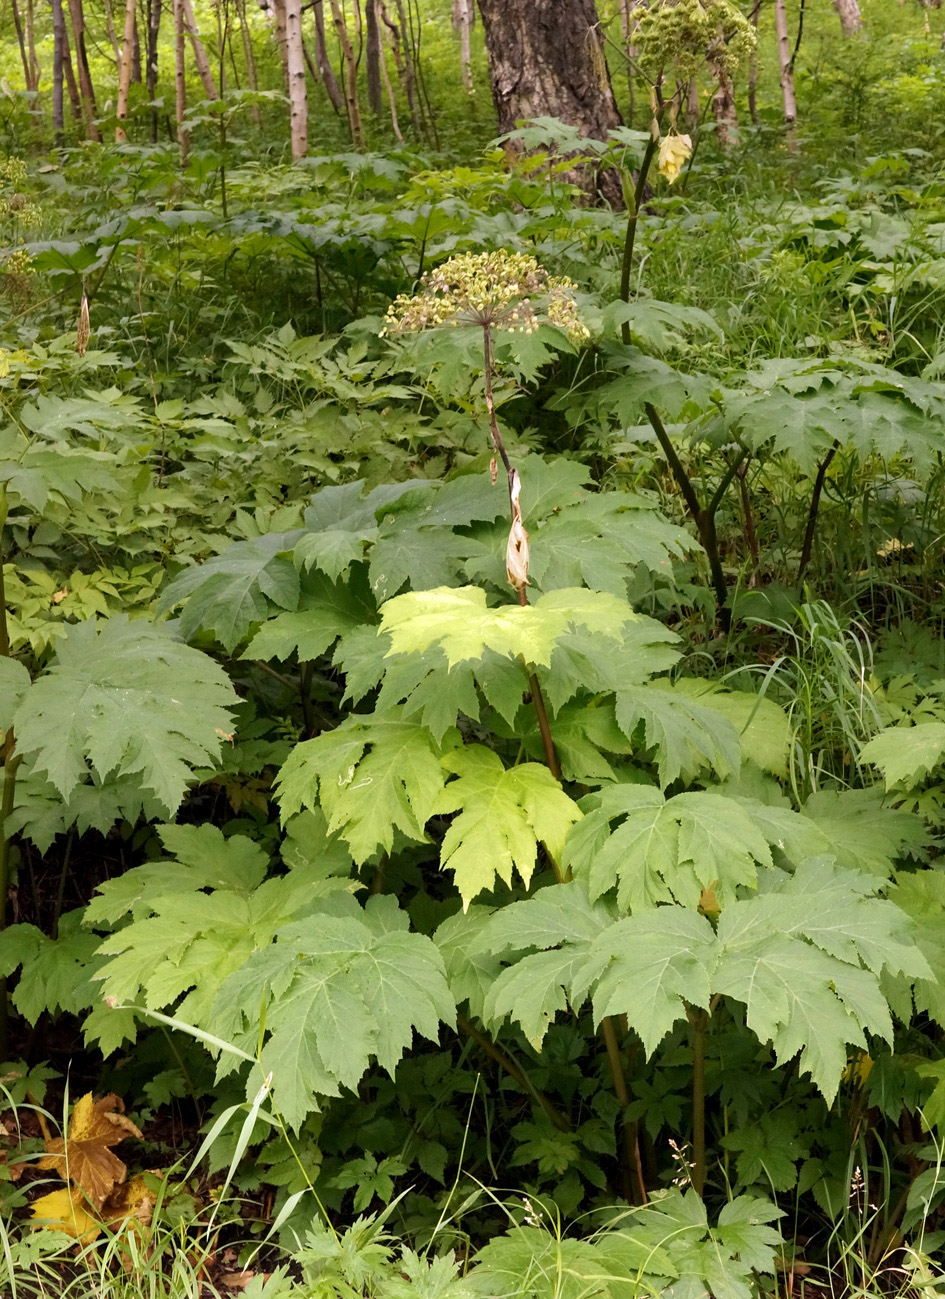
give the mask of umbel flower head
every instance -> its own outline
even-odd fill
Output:
[[[574,339],[586,338],[590,333],[579,319],[573,281],[563,277],[551,277],[535,258],[527,254],[502,250],[494,252],[457,255],[423,277],[419,294],[398,296],[388,310],[383,333],[420,330],[460,324],[486,326],[531,334],[543,319],[564,330]]]

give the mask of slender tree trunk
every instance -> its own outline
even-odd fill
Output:
[[[127,135],[122,123],[127,119],[132,67],[132,53],[135,19],[135,0],[126,0],[124,28],[119,64],[116,114],[118,121],[115,135],[116,143],[127,142]]]
[[[400,26],[389,16],[383,0],[379,0],[381,17],[390,37],[391,47],[398,73],[407,102],[413,128],[418,136],[422,134],[422,129],[416,102],[415,83],[411,59],[403,46]]]
[[[393,132],[398,142],[404,144],[404,139],[399,124],[394,93],[388,70],[386,57],[384,49],[383,36],[379,46],[379,60],[381,76],[388,100]]]
[[[120,48],[114,23],[114,19],[111,0],[103,0],[103,6],[105,17],[108,37],[113,49],[116,65],[116,69],[120,61]]]
[[[65,20],[63,16],[64,31],[63,36],[63,68],[73,119],[78,123],[83,123],[83,112],[82,103],[71,57],[71,52],[68,31],[65,26]]]
[[[93,85],[89,66],[85,40],[85,20],[82,0],[69,0],[69,12],[75,47],[79,87],[86,127],[90,140],[100,141],[100,135],[95,121],[97,110]]]
[[[65,50],[65,26],[61,0],[51,0],[54,42],[53,63],[53,122],[55,142],[58,147],[64,143],[64,104],[63,97]]]
[[[247,19],[246,0],[236,0],[237,14],[239,21],[246,73],[247,86],[255,93],[258,89],[257,69],[253,49],[251,35]],[[257,126],[261,126],[262,120],[259,104],[253,106],[252,111],[253,120]]]
[[[330,0],[335,28],[343,59],[345,100],[352,140],[355,148],[359,150],[364,149],[364,139],[357,85],[357,66],[354,52],[339,0]]]
[[[474,92],[471,65],[471,30],[474,20],[473,0],[452,0],[452,16],[453,28],[459,37],[460,45],[460,59],[462,80],[464,88],[470,94]]]
[[[501,132],[512,131],[518,121],[554,116],[589,137],[601,140],[622,123],[611,85],[600,33],[600,24],[594,0],[509,0],[479,0],[490,66],[491,87]],[[610,176],[608,198],[620,204],[622,196],[617,176]],[[575,177],[584,184],[587,177]]]
[[[28,90],[37,91],[40,83],[42,69],[36,53],[34,21],[34,0],[26,0],[26,8],[25,12],[26,26],[27,46],[30,68],[30,77],[27,84]]]
[[[143,81],[142,71],[141,50],[138,21],[136,16],[133,28],[132,47],[132,57],[131,84],[136,85],[141,85]]]
[[[620,0],[620,8],[621,26],[627,62],[627,75],[629,106],[628,119],[632,125],[635,106],[635,89],[633,67],[636,53],[633,41],[633,34],[637,25],[636,20],[633,16],[633,10],[637,8],[639,0]]]
[[[11,0],[12,13],[24,74],[25,87],[28,92],[31,88],[30,65],[24,38],[24,33],[18,6],[17,0]]]
[[[315,30],[315,60],[321,81],[324,86],[330,102],[336,113],[340,113],[344,108],[344,99],[327,52],[323,0],[314,0],[313,7]]]
[[[175,100],[177,135],[179,148],[180,163],[182,167],[186,165],[189,148],[189,133],[183,125],[187,106],[186,87],[185,47],[185,25],[184,0],[173,0],[175,63]]]
[[[288,66],[292,157],[295,161],[306,156],[308,146],[308,111],[306,87],[306,71],[302,43],[301,12],[301,0],[285,0],[287,62]]]
[[[794,85],[794,67],[787,19],[786,0],[774,0],[778,56],[785,123],[789,130],[793,130],[797,117],[797,110]]]
[[[365,0],[364,26],[365,30],[365,51],[367,82],[368,102],[370,110],[375,116],[379,116],[383,109],[383,97],[380,64],[380,32],[376,0]]]
[[[274,26],[274,33],[277,47],[279,52],[283,83],[286,94],[288,94],[289,88],[286,23],[285,0],[271,0],[272,7],[275,21]]]
[[[689,82],[687,89],[685,114],[688,128],[693,131],[698,125],[701,115],[701,110],[698,78],[692,77]]]
[[[716,126],[716,137],[721,150],[726,151],[734,145],[737,129],[737,112],[733,82],[720,57],[713,57],[713,52],[710,47],[709,64],[717,83],[717,88],[712,99],[712,108]],[[723,40],[720,33],[719,41]]]
[[[833,0],[834,6],[840,18],[843,35],[848,36],[854,35],[861,30],[863,23],[858,0]]]
[[[764,0],[756,0],[751,13],[751,22],[756,35],[756,44],[751,53],[748,92],[749,111],[753,124],[758,125],[759,121],[757,106],[757,33],[761,8]]]
[[[148,37],[146,61],[146,84],[149,101],[154,105],[158,82],[160,25],[162,13],[162,0],[148,0]],[[151,107],[151,138],[153,143],[157,143],[159,122],[157,107]]]
[[[207,100],[216,101],[219,97],[204,45],[202,41],[192,7],[191,0],[182,0],[185,24],[192,48],[197,69]]]

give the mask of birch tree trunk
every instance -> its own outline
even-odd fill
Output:
[[[795,96],[793,59],[787,17],[786,0],[775,0],[775,21],[778,50],[778,57],[785,123],[790,130],[795,126],[797,117],[796,97]]]
[[[473,24],[475,11],[473,7],[473,0],[453,0],[452,11],[453,29],[459,35],[461,72],[464,89],[470,94],[474,93],[471,65],[471,29]]]
[[[116,143],[127,142],[127,135],[122,125],[127,118],[131,79],[135,16],[135,0],[126,0],[124,29],[119,62],[116,114],[118,121],[115,134]]]
[[[382,113],[383,103],[380,64],[380,32],[376,0],[365,0],[364,28],[365,32],[365,53],[369,110],[377,117]]]
[[[84,12],[82,0],[69,0],[69,10],[76,54],[79,88],[87,133],[92,141],[99,142],[100,136],[95,120],[97,109],[86,49]]]
[[[189,134],[184,125],[187,104],[186,89],[184,0],[173,0],[175,67],[175,99],[176,121],[180,163],[182,167],[186,164],[189,148]]]
[[[840,18],[843,36],[851,36],[860,31],[863,25],[863,21],[859,7],[858,0],[833,0],[834,6]]]
[[[301,0],[285,0],[286,36],[286,49],[289,85],[291,143],[293,160],[298,160],[306,156],[308,145],[308,111],[306,87],[306,70],[302,42],[301,13]]]
[[[334,24],[344,64],[344,86],[345,100],[352,140],[355,148],[359,150],[364,148],[363,128],[357,89],[357,67],[354,53],[339,0],[330,0]]]
[[[191,0],[182,0],[182,9],[186,30],[190,40],[198,73],[207,99],[213,101],[219,98],[206,51],[202,41],[192,7]]]
[[[271,4],[274,18],[274,35],[279,54],[284,88],[287,95],[289,88],[286,27],[285,0],[271,0]]]
[[[336,113],[340,113],[344,108],[344,99],[327,52],[323,0],[314,0],[313,7],[315,30],[315,61],[320,77],[332,106]]]

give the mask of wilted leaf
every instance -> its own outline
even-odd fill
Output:
[[[117,1096],[110,1094],[96,1101],[89,1092],[75,1104],[67,1137],[47,1141],[47,1153],[38,1163],[39,1169],[56,1171],[65,1181],[70,1181],[83,1191],[95,1207],[100,1208],[116,1186],[124,1182],[127,1171],[126,1165],[112,1152],[111,1147],[131,1136],[141,1137],[141,1131],[121,1111],[122,1104]]]

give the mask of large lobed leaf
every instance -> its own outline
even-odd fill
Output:
[[[230,708],[238,701],[227,677],[210,657],[175,640],[165,627],[115,617],[103,623],[90,621],[73,625],[59,642],[54,661],[26,692],[13,718],[19,750],[37,772],[44,773],[65,801],[92,775],[98,782],[132,777],[170,816],[177,810],[194,768],[212,765],[219,755],[222,736],[232,729]]]

